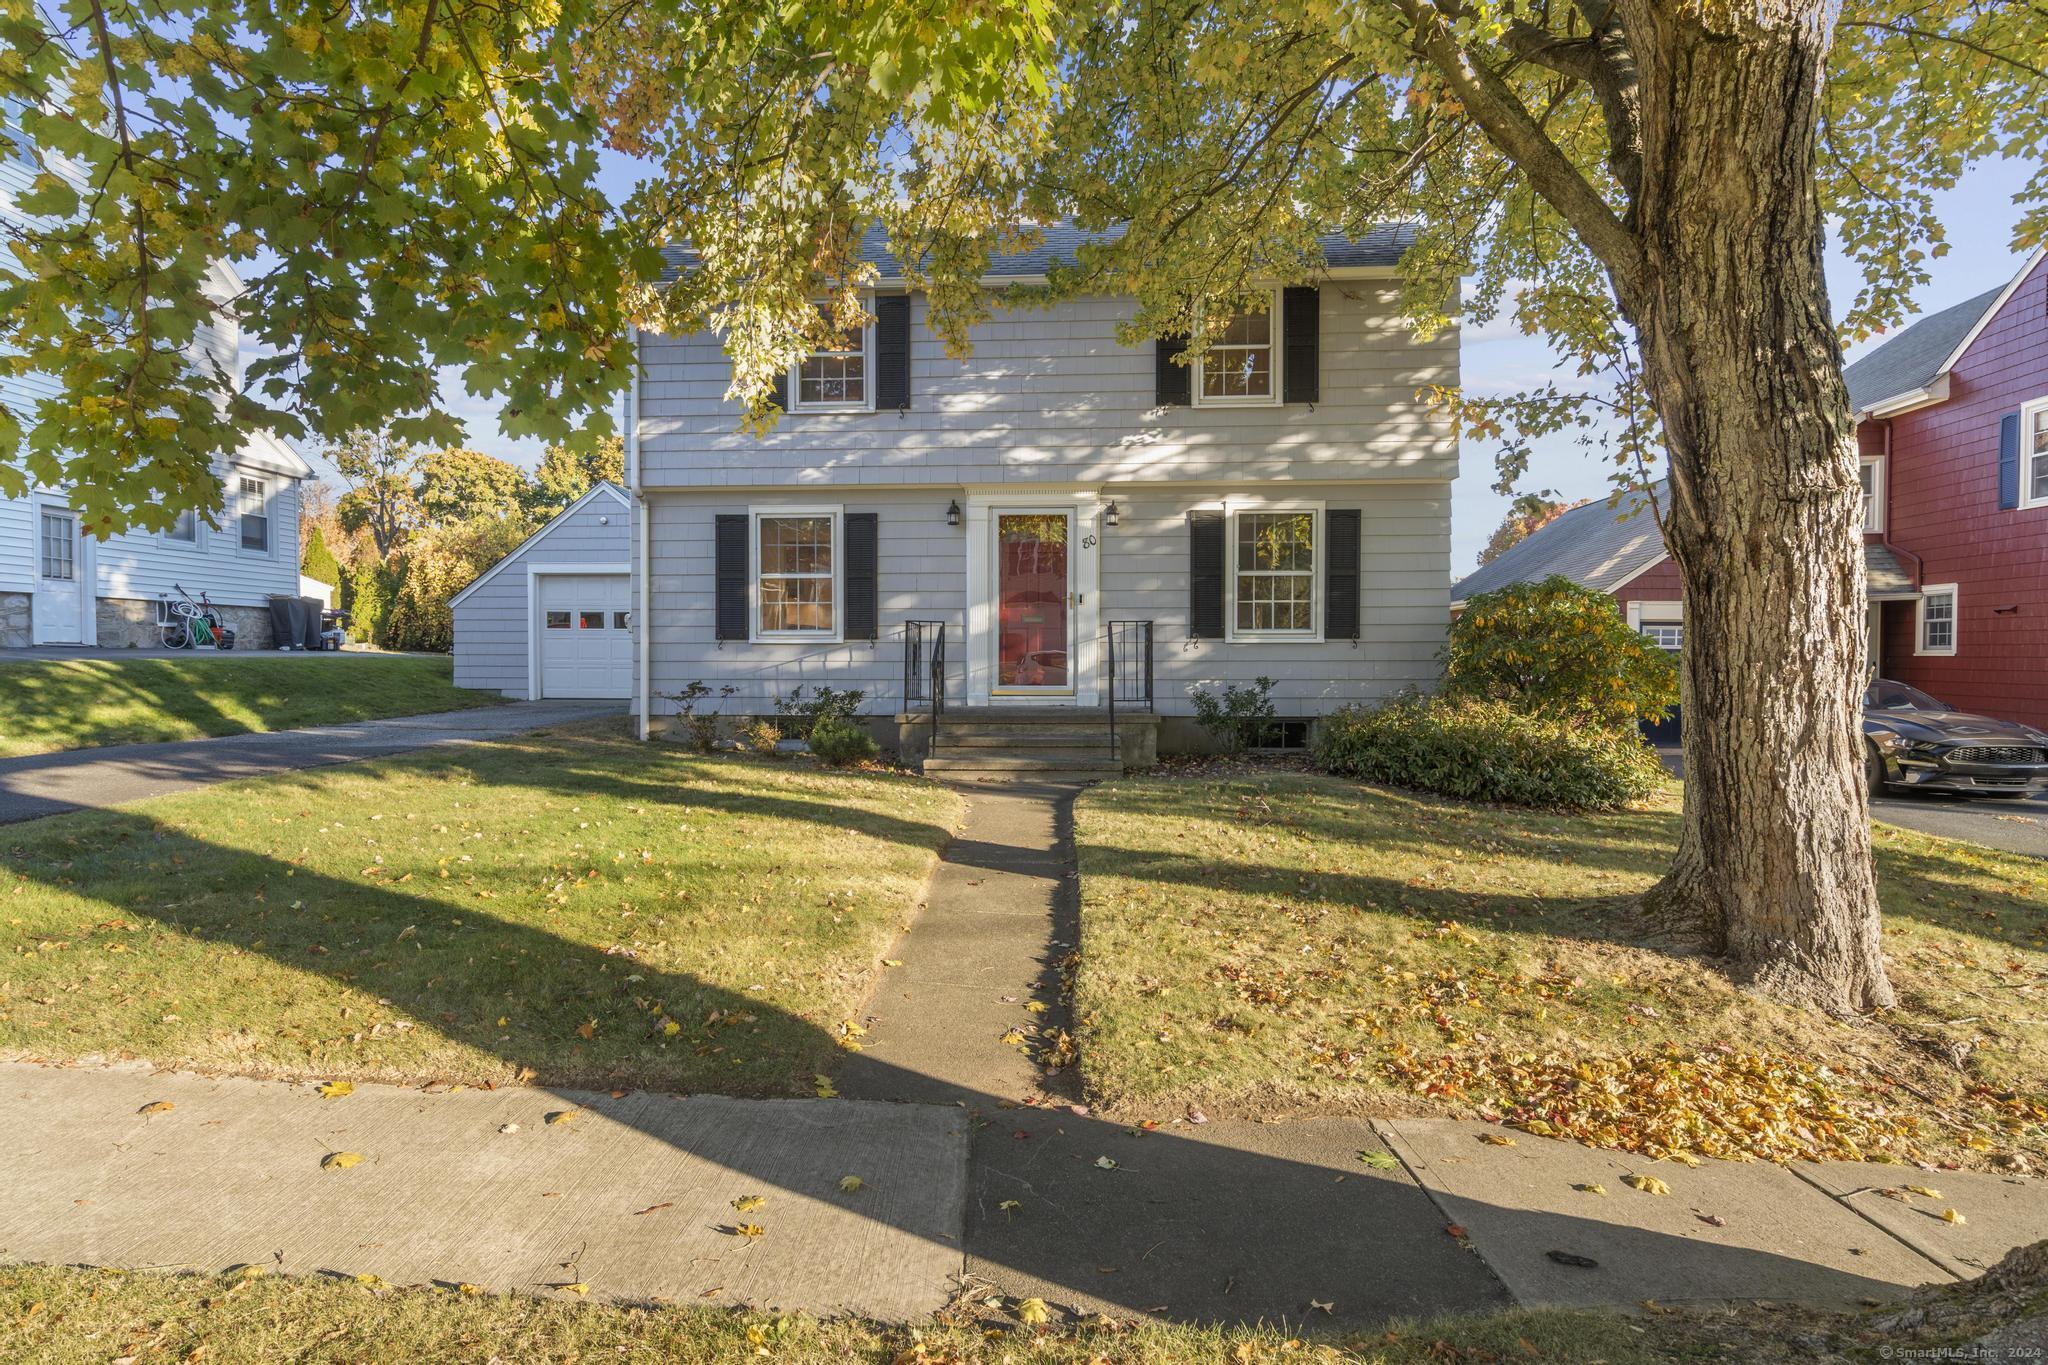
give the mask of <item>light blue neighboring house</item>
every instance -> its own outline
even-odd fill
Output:
[[[168,531],[129,531],[100,540],[84,534],[66,488],[37,488],[20,497],[0,498],[0,648],[38,645],[158,646],[157,601],[177,583],[195,595],[204,590],[236,630],[241,648],[272,645],[267,597],[299,594],[299,486],[315,472],[286,442],[263,432],[217,468],[225,493],[212,525],[189,513]],[[225,309],[196,339],[194,362],[214,364],[240,385],[239,325]],[[19,224],[28,220],[15,206],[37,171],[21,148],[0,148],[0,223]],[[28,425],[38,403],[58,393],[53,380],[0,378],[0,399]],[[208,294],[225,302],[243,286],[228,263],[219,262],[208,280]],[[0,101],[0,121],[19,142],[18,102]],[[50,168],[82,184],[77,174],[59,161]],[[0,268],[9,268],[12,259],[0,255]]]
[[[1400,225],[1322,241],[1323,260],[1308,286],[1272,289],[1266,307],[1236,318],[1202,364],[1184,364],[1177,341],[1124,345],[1116,336],[1136,302],[1111,294],[1009,308],[1002,291],[1037,285],[1090,234],[1050,224],[1038,249],[995,261],[984,281],[995,307],[971,329],[972,354],[955,358],[926,323],[926,303],[876,236],[864,248],[877,270],[868,323],[791,366],[780,387],[784,415],[765,437],[742,431],[729,360],[714,334],[638,337],[639,374],[628,404],[627,480],[634,507],[630,578],[636,636],[630,692],[645,732],[667,726],[696,682],[727,715],[772,714],[801,688],[859,689],[869,727],[945,773],[983,777],[1061,769],[1086,776],[1206,741],[1193,719],[1196,693],[1272,678],[1279,739],[1297,743],[1322,714],[1435,682],[1449,615],[1451,485],[1458,472],[1458,435],[1425,391],[1459,383],[1458,329],[1420,337],[1403,321],[1397,267],[1413,233]],[[690,268],[686,252],[669,251],[671,272]]]

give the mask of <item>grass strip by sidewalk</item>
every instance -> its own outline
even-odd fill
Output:
[[[583,731],[425,752],[231,784],[111,811],[63,815],[0,831],[0,1055],[56,1060],[102,1056],[257,1076],[500,1083],[528,1075],[539,1083],[760,1095],[809,1094],[902,926],[962,808],[957,795],[909,777],[739,757],[707,758]]]
[[[182,740],[499,705],[503,696],[453,686],[451,659],[432,657],[316,655],[268,658],[190,657],[87,658],[0,663],[0,758],[128,743]]]
[[[1900,1006],[1871,1020],[1831,1021],[1738,991],[1714,965],[1640,923],[1631,903],[1665,868],[1678,833],[1674,808],[1575,818],[1471,805],[1306,774],[1260,774],[1238,778],[1133,779],[1093,788],[1076,807],[1084,928],[1075,999],[1083,1073],[1093,1094],[1120,1114],[1161,1116],[1191,1104],[1219,1114],[1330,1111],[1503,1117],[1536,1131],[1653,1155],[1935,1159],[1975,1164],[2048,1166],[2048,863],[1881,827],[1875,834],[1888,959]]]

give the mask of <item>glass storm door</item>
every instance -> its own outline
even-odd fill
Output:
[[[1073,515],[1063,512],[1045,513],[998,513],[995,518],[998,611],[997,690],[1008,692],[1072,694],[1073,688],[1070,645],[1070,546]]]

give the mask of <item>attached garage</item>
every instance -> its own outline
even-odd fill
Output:
[[[576,501],[453,599],[455,683],[519,698],[629,699],[633,694],[635,621],[630,575],[631,502],[618,486],[602,482]]]

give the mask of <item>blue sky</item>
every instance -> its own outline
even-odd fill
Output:
[[[1949,232],[1950,252],[1930,264],[1931,281],[1914,299],[1921,312],[1958,302],[2008,280],[2024,259],[2010,249],[2011,232],[2020,214],[2012,199],[2028,179],[2025,165],[2015,162],[1993,162],[1977,167],[1952,191],[1938,198],[1939,213]],[[1482,328],[1469,329],[1463,343],[1462,370],[1466,388],[1481,395],[1510,392],[1558,378],[1570,382],[1570,370],[1556,370],[1556,358],[1540,340],[1522,337],[1499,321]],[[1452,572],[1459,577],[1473,569],[1480,549],[1505,514],[1509,498],[1493,493],[1493,451],[1482,444],[1467,442],[1453,498]],[[1564,437],[1539,444],[1521,489],[1554,491],[1570,500],[1607,495],[1609,488],[1608,466]],[[444,400],[466,423],[472,447],[533,467],[542,451],[539,442],[510,440],[498,432],[496,402],[471,398],[452,372],[444,377]],[[1831,250],[1828,260],[1830,296],[1839,314],[1857,290],[1855,270],[1840,254]],[[626,158],[606,154],[606,189],[620,201],[630,192],[635,167]],[[1850,350],[1852,360],[1881,338]]]

